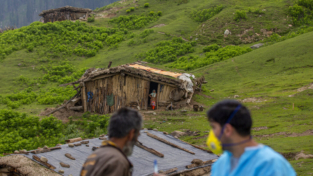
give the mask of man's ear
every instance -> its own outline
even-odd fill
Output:
[[[224,131],[224,133],[223,134],[228,137],[231,137],[233,134],[235,129],[234,128],[234,127],[229,124],[225,124]]]
[[[135,135],[135,129],[132,129],[128,134],[127,142],[128,141],[134,140],[133,139]]]

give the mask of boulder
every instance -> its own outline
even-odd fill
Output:
[[[258,43],[260,44],[256,44],[250,47],[250,48],[255,49],[256,49],[264,45],[263,43]]]
[[[184,132],[179,131],[175,131],[171,133],[172,136],[176,138],[178,138],[187,134]]]
[[[231,34],[231,33],[227,28],[224,33],[225,36],[226,34],[226,36]]]
[[[45,163],[49,162],[47,161],[49,160],[45,157],[41,156],[40,160]]]
[[[74,147],[74,144],[73,143],[69,143],[68,146],[70,147]]]

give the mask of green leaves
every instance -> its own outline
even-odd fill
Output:
[[[158,20],[159,16],[153,12],[151,15],[151,13],[148,15],[134,15],[120,16],[109,21],[110,23],[117,24],[118,27],[122,29],[124,28],[132,30],[137,29],[139,29],[145,26],[150,23]]]
[[[28,26],[19,29],[7,31],[0,35],[0,59],[4,59],[8,55],[15,51],[26,49],[27,52],[35,52],[38,46],[42,46],[40,52],[39,57],[58,58],[65,56],[67,57],[75,54],[79,56],[83,56],[92,57],[96,55],[99,50],[104,47],[105,43],[104,43],[108,36],[118,33],[118,29],[99,28],[97,27],[87,26],[86,23],[66,21],[60,21],[62,22],[46,23],[35,22]],[[127,33],[125,29],[118,34],[123,36],[123,35]],[[90,21],[90,17],[88,20]]]
[[[223,6],[221,5],[219,6],[217,6],[209,9],[197,10],[193,10],[190,15],[192,19],[198,22],[203,22],[211,18],[222,11],[223,10]]]
[[[162,41],[158,43],[154,49],[150,50],[147,52],[137,56],[138,57],[143,57],[145,61],[146,61],[157,64],[161,64],[171,62],[177,60],[177,57],[180,56],[185,55],[185,54],[194,52],[194,43],[190,42],[186,42],[181,38],[175,38],[170,41]]]
[[[217,45],[214,44],[206,47],[202,50],[207,51],[206,53],[206,57],[201,58],[199,57],[191,56],[187,57],[185,56],[178,59],[174,62],[168,65],[168,67],[186,70],[191,70],[202,67],[224,60],[237,56],[241,55],[248,52],[252,51],[252,49],[251,48],[235,46],[227,46],[223,48],[221,48]]]
[[[235,21],[239,22],[241,20],[246,20],[247,18],[246,12],[242,10],[236,10],[234,18]]]

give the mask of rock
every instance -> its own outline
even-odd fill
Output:
[[[201,105],[199,108],[199,111],[203,111],[204,109],[203,105],[202,107]]]
[[[15,154],[19,154],[19,151],[15,150],[14,153]]]
[[[86,145],[86,147],[89,147],[89,145]]]
[[[109,140],[105,137],[99,137],[99,140]]]
[[[199,166],[203,165],[203,161],[199,159],[194,159],[194,161],[193,159],[191,163],[193,164],[197,164],[195,165]]]
[[[239,95],[234,95],[234,98],[239,98]]]
[[[176,138],[178,138],[182,136],[185,136],[187,134],[184,132],[179,131],[175,131],[171,133],[172,136]]]
[[[75,146],[81,146],[81,143],[77,143],[75,144],[73,145]]]
[[[154,128],[153,131],[158,131],[158,129]]]
[[[167,132],[163,132],[163,134],[168,135],[168,133]]]
[[[267,10],[265,9],[261,10],[264,12]]]
[[[70,155],[72,154],[66,153],[65,156],[70,159],[74,160],[76,159],[72,156]]]
[[[81,144],[88,144],[90,142],[88,141],[82,141]]]
[[[70,165],[68,164],[66,164],[62,162],[60,162],[60,165],[63,167],[70,168]]]
[[[58,144],[55,146],[61,146],[63,144]]]
[[[62,174],[64,173],[64,170],[59,170],[58,172]]]
[[[256,49],[264,45],[263,43],[258,43],[260,44],[256,44],[250,47],[250,48],[255,49]]]
[[[23,64],[19,63],[18,66],[21,66]]]
[[[156,113],[152,111],[147,111],[143,113],[146,114],[151,114],[156,115]]]
[[[69,143],[68,146],[70,147],[74,147],[74,144],[73,143]]]
[[[290,24],[287,26],[292,27],[292,25]]]
[[[224,33],[225,36],[226,34],[226,36],[231,34],[231,33],[227,28]]]
[[[43,162],[47,163],[48,161],[49,160],[45,157],[41,156],[40,160]]]
[[[210,91],[210,92],[214,92],[214,89],[213,89],[211,90]]]
[[[44,146],[43,149],[48,149],[48,147],[46,146]]]

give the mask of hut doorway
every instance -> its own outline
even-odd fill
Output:
[[[155,90],[157,94],[158,92],[158,88],[159,84],[154,82],[150,82],[149,95],[154,91],[152,90]],[[151,98],[152,97],[148,96],[148,109],[152,109],[151,104]],[[157,101],[156,104],[157,105]],[[155,107],[157,108],[157,106]],[[158,97],[158,94],[157,95]],[[157,100],[157,97],[156,98]]]

